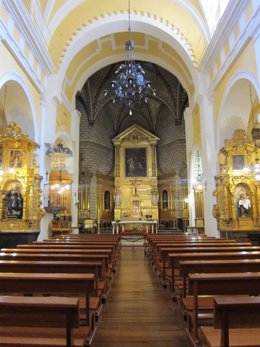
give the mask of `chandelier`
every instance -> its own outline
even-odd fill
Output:
[[[194,191],[201,191],[204,189],[206,189],[206,181],[204,180],[203,173],[201,165],[201,158],[199,153],[197,150],[196,154],[194,166],[194,170],[198,171],[197,172],[197,173],[193,178],[193,184],[192,184]]]
[[[129,115],[132,115],[132,110],[134,106],[138,103],[144,102],[148,103],[148,94],[156,95],[155,89],[152,89],[150,81],[145,79],[145,72],[141,65],[135,62],[134,53],[134,46],[135,44],[133,40],[128,40],[125,44],[125,62],[119,65],[115,71],[116,79],[111,81],[111,85],[112,89],[110,93],[106,90],[104,91],[104,95],[111,94],[113,102],[114,103],[117,101],[121,103],[126,105],[129,109]],[[129,25],[128,32],[131,33],[130,18],[130,0],[129,1],[129,7],[128,11],[129,17]]]

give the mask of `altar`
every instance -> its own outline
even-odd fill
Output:
[[[131,232],[135,233],[135,231],[140,231],[141,228],[145,227],[146,234],[151,233],[153,234],[158,232],[158,221],[156,220],[149,221],[141,220],[131,220],[133,221],[127,220],[123,220],[125,221],[113,221],[112,224],[112,233],[114,234],[118,234],[125,231],[126,226],[128,227],[128,231]]]

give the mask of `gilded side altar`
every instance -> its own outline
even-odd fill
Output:
[[[260,182],[255,177],[256,175],[253,164],[258,162],[259,154],[259,150],[249,138],[246,134],[244,130],[235,130],[232,140],[226,140],[224,146],[219,153],[219,167],[220,173],[215,177],[216,189],[214,193],[217,201],[213,208],[213,215],[217,220],[218,229],[221,231],[254,231],[260,229]]]
[[[0,135],[1,164],[0,175],[0,231],[26,231],[39,230],[39,225],[40,219],[44,213],[41,207],[41,197],[42,193],[40,187],[41,177],[38,172],[36,150],[39,146],[35,142],[28,138],[27,134],[22,132],[21,128],[12,121],[7,128],[6,134]]]

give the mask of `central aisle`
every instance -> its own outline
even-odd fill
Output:
[[[121,256],[116,274],[111,287],[107,302],[104,306],[93,343],[92,347],[189,347],[185,337],[185,333],[180,321],[180,316],[178,310],[172,302],[166,289],[162,288],[154,273],[148,260],[144,255],[144,251],[142,247],[122,247]]]

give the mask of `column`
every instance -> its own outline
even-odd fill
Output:
[[[114,143],[115,147],[115,169],[116,167],[115,177],[120,177],[120,149],[121,145],[120,142],[116,142],[118,143]]]
[[[201,86],[203,86],[200,97],[198,101],[200,106],[200,115],[202,150],[202,155],[203,175],[205,180],[204,199],[204,212],[205,230],[208,235],[219,237],[219,232],[217,229],[217,224],[216,220],[213,216],[212,211],[213,207],[216,202],[216,198],[212,195],[215,189],[215,182],[214,178],[217,174],[218,170],[218,161],[216,143],[216,126],[214,116],[214,94],[208,91],[206,79],[204,76],[201,80]]]
[[[192,114],[191,107],[190,109],[189,107],[185,109],[184,114],[185,127],[186,145],[186,153],[187,169],[188,191],[189,201],[188,205],[189,215],[189,225],[192,226],[194,225],[195,217],[195,204],[193,190],[191,176],[191,166],[192,154],[193,140],[194,142],[193,135],[193,127]]]
[[[260,79],[260,63],[259,65],[260,57],[260,26],[258,25],[256,30],[253,35],[253,39],[254,45],[255,50],[256,62],[259,62],[256,64],[257,70],[257,80],[259,83]],[[259,2],[258,0],[254,0],[256,6],[259,6]],[[258,95],[258,99],[260,99],[260,90],[257,90]]]
[[[153,143],[151,143],[152,157],[152,175],[153,177],[157,177],[157,172],[156,157],[156,153],[155,148],[156,150],[156,145]]]
[[[40,144],[41,150],[37,151],[39,155],[39,173],[43,178],[41,182],[41,188],[43,193],[43,197],[42,206],[44,207],[48,205],[48,176],[45,172],[50,170],[50,167],[46,167],[45,162],[45,155],[46,149],[44,144],[45,136],[45,131],[44,133],[45,125],[45,118],[44,120],[46,113],[46,100],[45,95],[42,94],[40,97],[40,109],[41,113],[40,120],[41,127],[40,140]]]
[[[73,153],[74,159],[74,163],[73,182],[71,192],[72,196],[71,203],[72,225],[71,225],[74,230],[74,232],[78,232],[77,225],[78,227],[78,216],[79,198],[78,194],[79,180],[79,134],[80,118],[80,114],[81,113],[76,110],[75,109],[72,116],[71,127],[71,134],[72,140],[74,143],[74,149]]]

